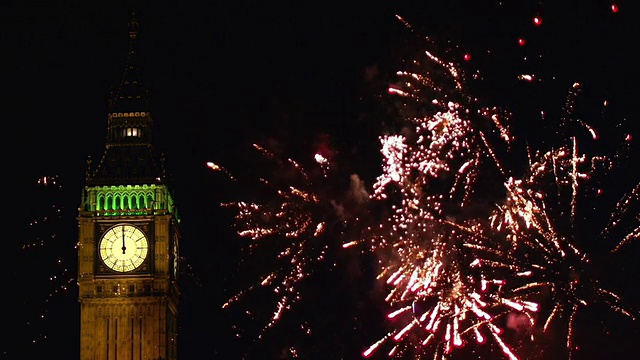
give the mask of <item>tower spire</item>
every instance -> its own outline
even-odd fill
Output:
[[[88,176],[87,183],[93,185],[121,183],[156,184],[164,183],[165,177],[164,165],[158,158],[153,147],[153,119],[149,110],[148,97],[148,92],[141,80],[137,56],[138,23],[136,11],[132,10],[128,25],[129,49],[121,80],[117,88],[111,93],[108,112],[106,142],[105,150],[94,171]]]
[[[137,35],[138,21],[137,23],[135,8],[131,10],[131,15],[129,23],[129,35],[130,39],[132,42],[136,39]]]
[[[117,88],[111,94],[109,101],[109,108],[110,112],[133,112],[148,111],[149,102],[148,95],[148,89],[141,80],[140,69],[138,63],[138,48],[137,44],[139,23],[135,9],[132,9],[128,24],[129,26],[129,46],[128,53],[121,81]]]

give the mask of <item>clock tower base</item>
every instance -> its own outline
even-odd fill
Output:
[[[116,298],[105,301],[95,301],[87,300],[82,303],[81,328],[88,329],[82,333],[81,345],[80,360],[153,359],[164,359],[165,354],[171,353],[171,349],[175,349],[175,339],[169,338],[167,334],[175,334],[177,329],[176,314],[165,299],[153,297],[137,297],[132,300],[124,298]],[[175,358],[177,354],[173,354],[170,358]],[[175,327],[169,330],[165,327]]]

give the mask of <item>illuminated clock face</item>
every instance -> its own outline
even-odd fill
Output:
[[[100,257],[104,264],[111,269],[120,272],[129,272],[139,267],[144,261],[148,253],[148,242],[147,238],[143,232],[135,226],[126,224],[120,224],[111,228],[104,233],[99,244],[99,251]]]

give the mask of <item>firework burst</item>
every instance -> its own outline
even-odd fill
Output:
[[[393,343],[387,355],[391,357],[420,357],[431,354],[436,358],[449,356],[454,349],[463,347],[468,343],[485,344],[490,337],[508,358],[515,359],[516,355],[503,337],[502,325],[507,317],[515,314],[522,315],[533,325],[534,320],[532,314],[538,310],[538,304],[519,297],[511,297],[501,292],[505,281],[498,277],[503,264],[479,259],[477,250],[482,248],[481,244],[487,241],[479,224],[462,226],[445,220],[427,225],[427,232],[411,231],[413,240],[406,240],[393,246],[397,260],[387,262],[379,277],[389,290],[385,299],[392,311],[386,317],[398,326],[363,352],[363,357],[369,357],[386,342]]]
[[[399,115],[405,123],[401,132],[380,137],[384,173],[378,177],[372,193],[373,199],[391,201],[391,215],[376,230],[369,247],[380,255],[380,280],[385,282],[390,310],[388,317],[395,328],[364,351],[362,356],[369,357],[386,343],[391,343],[388,357],[423,356],[448,357],[452,350],[465,344],[472,334],[478,343],[484,343],[483,329],[493,338],[506,357],[513,359],[518,356],[501,334],[505,318],[520,318],[531,341],[539,323],[544,333],[556,317],[567,317],[566,347],[570,353],[575,346],[573,334],[578,311],[596,301],[633,320],[634,312],[624,305],[620,296],[604,286],[594,274],[593,254],[581,246],[585,243],[611,241],[611,228],[620,226],[623,213],[632,219],[626,225],[628,230],[609,252],[613,253],[638,237],[638,217],[633,218],[638,199],[638,184],[620,200],[600,239],[579,239],[578,217],[587,215],[580,203],[590,188],[582,185],[597,174],[609,171],[620,157],[588,156],[578,151],[576,130],[595,141],[600,137],[593,127],[573,116],[581,89],[580,83],[571,87],[556,131],[551,133],[551,143],[559,138],[563,144],[548,151],[528,152],[528,171],[524,179],[516,180],[507,158],[513,161],[515,152],[511,152],[514,139],[504,121],[505,111],[479,106],[475,98],[465,94],[462,72],[451,63],[442,60],[427,51],[422,59],[409,63],[420,68],[418,72],[398,71],[399,81],[390,87],[389,93],[400,98]],[[506,203],[493,213],[489,210],[490,202],[481,196],[496,190],[478,181],[485,174],[492,179],[505,178]],[[630,136],[626,136],[622,148],[627,150]]]
[[[263,159],[273,166],[274,172],[259,178],[260,190],[254,187],[258,193],[264,189],[264,196],[259,199],[228,202],[221,205],[234,209],[238,235],[252,240],[247,250],[265,259],[265,254],[273,252],[273,258],[268,271],[262,275],[257,283],[231,297],[223,306],[223,309],[240,300],[247,294],[260,288],[267,289],[276,296],[272,314],[260,333],[259,338],[268,329],[273,327],[302,297],[301,284],[325,264],[329,269],[335,264],[325,261],[329,251],[334,253],[342,248],[344,224],[348,219],[354,226],[357,221],[350,212],[349,207],[362,202],[367,196],[356,176],[351,177],[349,194],[340,196],[341,201],[333,200],[332,189],[335,185],[330,179],[332,172],[330,159],[319,153],[314,154],[312,164],[306,167],[291,158],[281,158],[277,154],[258,144],[254,144],[253,149],[257,151]],[[216,171],[225,173],[231,180],[237,180],[228,170],[214,163],[208,163],[208,167]]]
[[[399,131],[390,131],[379,137],[383,173],[375,178],[371,191],[365,191],[357,180],[358,205],[366,204],[372,219],[362,220],[362,216],[346,216],[344,193],[334,189],[336,177],[329,158],[316,154],[311,169],[290,158],[284,160],[258,144],[253,147],[275,164],[276,175],[258,179],[268,193],[264,199],[223,204],[235,209],[239,236],[252,239],[251,252],[261,245],[273,244],[280,249],[274,255],[277,265],[246,291],[268,287],[278,298],[265,330],[272,327],[302,296],[299,285],[322,265],[335,266],[325,260],[338,250],[357,248],[376,257],[376,279],[383,289],[388,329],[361,352],[364,358],[384,354],[391,358],[451,358],[483,343],[500,350],[503,358],[518,359],[525,345],[533,344],[557,319],[564,318],[567,325],[566,344],[570,356],[575,346],[573,333],[580,311],[596,301],[633,320],[635,312],[623,304],[622,297],[606,287],[597,273],[597,244],[614,243],[605,253],[616,254],[639,237],[638,208],[639,184],[620,199],[598,239],[583,238],[586,232],[579,223],[589,220],[588,193],[600,194],[592,180],[614,168],[616,157],[592,156],[579,152],[577,131],[595,141],[600,138],[593,126],[571,116],[580,90],[579,84],[573,85],[557,129],[531,151],[527,143],[524,157],[515,154],[509,114],[497,107],[486,106],[466,92],[464,75],[456,65],[427,52],[407,63],[409,69],[397,72],[396,79],[387,91],[396,106]],[[208,166],[235,179],[225,168],[212,163]],[[247,294],[243,291],[229,300],[225,307]],[[547,146],[545,141],[555,142],[560,138],[560,146]],[[622,145],[628,148],[629,136]]]
[[[631,319],[638,317],[632,309],[625,305],[620,296],[606,287],[599,274],[604,263],[603,257],[618,250],[639,237],[639,218],[628,210],[638,205],[640,184],[635,184],[633,188],[618,201],[610,218],[599,236],[594,236],[592,222],[599,222],[591,216],[600,209],[581,206],[581,202],[597,204],[603,190],[597,186],[588,186],[602,172],[611,169],[614,164],[613,160],[599,156],[590,157],[578,152],[577,139],[569,138],[568,144],[538,155],[530,163],[529,170],[522,180],[510,178],[505,182],[507,201],[490,217],[496,232],[503,232],[509,244],[509,258],[513,259],[512,266],[517,269],[528,268],[531,273],[526,282],[517,282],[507,291],[529,298],[534,298],[544,304],[544,309],[540,312],[542,331],[547,331],[555,320],[566,324],[566,348],[570,359],[577,346],[573,340],[580,311],[594,304],[602,304],[611,310]],[[614,239],[613,233],[622,234],[619,240]]]
[[[387,198],[387,185],[400,184],[401,195],[409,201],[420,202],[422,207],[429,210],[424,216],[440,216],[445,213],[444,204],[448,202],[460,207],[467,205],[474,190],[482,164],[487,161],[499,167],[493,143],[502,142],[508,145],[512,140],[506,123],[508,115],[497,108],[479,106],[478,101],[464,92],[461,73],[453,64],[446,62],[426,51],[421,59],[411,62],[412,67],[417,67],[416,72],[404,71],[397,72],[398,82],[389,87],[388,93],[399,97],[401,101],[398,106],[403,128],[399,133],[380,137],[385,164],[382,173],[374,185],[373,198]],[[412,186],[401,186],[409,182]],[[457,91],[451,92],[451,87]]]
[[[480,106],[478,101],[465,93],[462,73],[454,64],[444,61],[427,51],[422,58],[411,62],[416,71],[397,71],[398,81],[389,88],[389,94],[400,97],[399,113],[403,121],[400,133],[380,137],[383,160],[383,172],[374,184],[372,199],[389,202],[391,215],[372,234],[368,246],[380,256],[381,270],[377,279],[384,281],[387,292],[385,300],[391,310],[387,317],[395,325],[400,324],[364,351],[362,356],[369,357],[387,343],[391,344],[387,356],[395,357],[432,355],[437,358],[449,356],[453,350],[470,342],[483,344],[489,336],[509,359],[517,357],[504,339],[500,324],[509,314],[518,313],[534,323],[532,314],[538,310],[538,304],[516,296],[504,295],[502,291],[504,271],[511,268],[498,261],[481,261],[477,249],[489,249],[491,239],[484,234],[486,226],[476,219],[478,211],[476,195],[483,172],[505,174],[497,157],[495,143],[508,147],[513,140],[506,125],[507,114],[499,109]]]

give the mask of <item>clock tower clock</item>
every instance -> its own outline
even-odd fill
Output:
[[[179,263],[180,221],[167,178],[163,159],[157,156],[152,142],[153,120],[148,107],[148,93],[139,78],[136,43],[138,23],[133,11],[129,25],[129,51],[121,83],[110,95],[105,149],[98,163],[94,165],[89,157],[78,217],[79,234],[78,249],[78,277],[80,312],[80,360],[117,360],[121,359],[140,360],[177,360],[177,323],[179,298],[178,267]]]
[[[119,224],[114,226],[103,234],[99,243],[99,252],[102,263],[107,267],[117,272],[129,272],[137,268],[142,265],[148,252],[148,243],[146,235],[135,226],[128,224]]]

